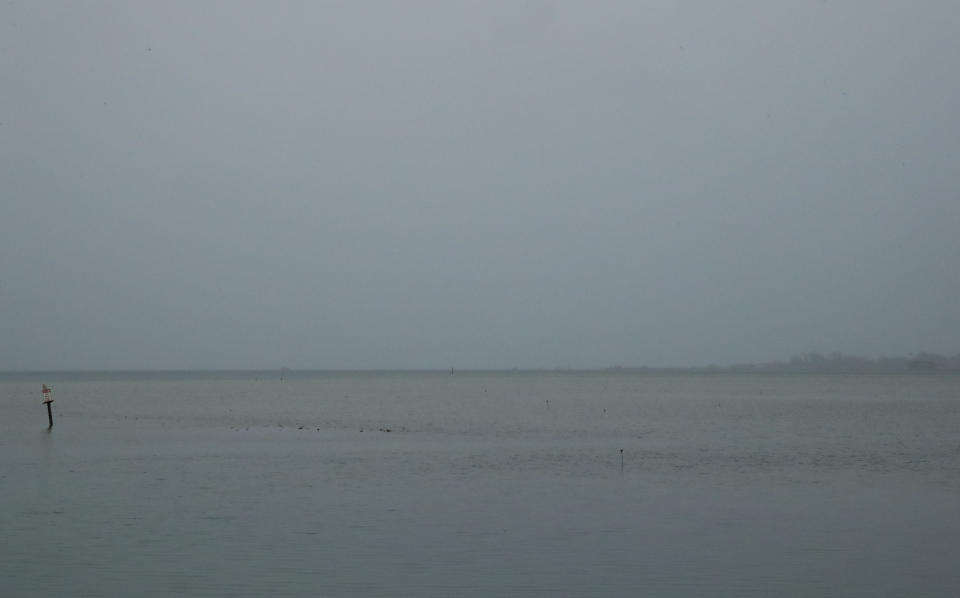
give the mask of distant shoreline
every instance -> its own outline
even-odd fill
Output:
[[[182,375],[191,377],[244,376],[259,378],[292,378],[317,375],[430,373],[451,375],[477,373],[785,373],[840,374],[863,373],[891,374],[900,373],[960,373],[960,353],[953,356],[923,353],[897,357],[865,358],[835,353],[828,356],[809,352],[783,361],[697,366],[624,366],[618,365],[603,367],[455,368],[207,368],[203,368],[61,369],[0,370],[0,377],[9,378],[46,376],[52,378],[82,377],[93,378],[99,376],[132,377]]]

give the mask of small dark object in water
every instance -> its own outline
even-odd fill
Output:
[[[49,421],[48,429],[52,429],[53,426],[52,407],[51,405],[54,400],[50,399],[45,402],[47,408],[48,416],[48,423]]]
[[[42,394],[44,398],[43,404],[46,404],[48,415],[48,420],[49,424],[48,429],[52,429],[53,425],[52,408],[52,404],[53,400],[51,394],[51,390],[46,384],[42,384]]]

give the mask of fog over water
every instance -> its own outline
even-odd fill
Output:
[[[75,368],[398,368],[683,365],[779,359],[805,350],[873,355],[960,351],[956,309],[960,288],[960,151],[959,4],[878,2],[603,2],[205,3],[4,2],[0,13],[0,370]]]
[[[56,425],[48,431],[36,373],[0,373],[0,573],[4,597],[63,596],[182,596],[369,597],[532,596],[795,597],[955,596],[960,580],[955,551],[960,542],[960,375],[944,372],[865,374],[610,371],[464,372],[274,372],[62,373],[43,376],[54,386]]]

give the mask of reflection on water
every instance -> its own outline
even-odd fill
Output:
[[[960,540],[957,466],[960,460],[960,377],[947,375],[863,376],[603,373],[383,373],[306,375],[286,372],[282,381],[276,373],[66,377],[58,381],[57,426],[48,434],[37,380],[11,376],[1,380],[0,494],[0,572],[5,596],[76,595],[266,595],[383,596],[518,595],[802,596],[951,595],[960,584],[953,557]]]

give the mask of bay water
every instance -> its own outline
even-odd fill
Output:
[[[960,587],[960,374],[945,372],[885,374],[752,373],[611,370],[607,371],[391,372],[105,372],[0,374],[0,596],[959,596]],[[40,384],[53,387],[54,427],[48,431]]]

